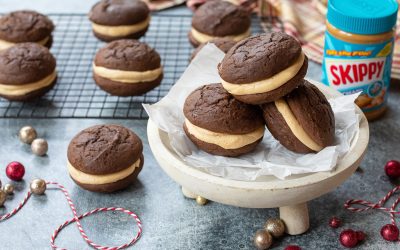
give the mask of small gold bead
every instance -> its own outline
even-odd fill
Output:
[[[33,140],[33,141],[31,145],[31,149],[34,154],[39,156],[43,156],[47,153],[48,149],[48,144],[46,140],[41,138],[40,138]]]
[[[254,237],[254,245],[255,245],[257,249],[262,250],[268,249],[272,244],[273,243],[273,239],[270,233],[264,229],[260,229],[259,231],[258,229]]]
[[[42,179],[34,179],[30,184],[30,189],[33,194],[40,195],[44,194],[44,193],[46,190],[46,182]]]
[[[0,189],[0,207],[3,206],[6,200],[7,196],[6,192]]]
[[[205,198],[200,196],[197,196],[196,199],[197,204],[200,205],[204,205],[209,201]]]
[[[24,127],[20,129],[19,134],[19,139],[24,143],[31,144],[34,139],[36,139],[37,135],[37,133],[35,129],[33,127],[29,126],[24,126]]]
[[[264,226],[265,230],[267,230],[273,237],[278,238],[282,236],[285,232],[285,225],[283,221],[281,219],[277,218],[273,218],[267,220]]]
[[[8,195],[12,195],[14,192],[14,185],[7,183],[9,184],[5,184],[3,188],[2,188],[4,192]]]

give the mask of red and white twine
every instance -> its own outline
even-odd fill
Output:
[[[74,217],[71,219],[66,221],[55,230],[51,237],[50,243],[53,249],[67,250],[64,248],[60,248],[55,245],[55,240],[60,231],[70,224],[75,222],[81,235],[86,242],[91,246],[96,249],[103,250],[116,250],[126,248],[134,244],[140,237],[142,233],[142,224],[140,220],[137,215],[129,210],[122,208],[116,207],[112,207],[98,208],[88,212],[81,215],[77,214],[75,206],[68,192],[64,186],[56,182],[46,182],[47,185],[52,185],[56,188],[61,190],[64,194],[72,211]],[[89,239],[82,226],[80,220],[95,213],[104,212],[108,211],[116,211],[125,213],[132,217],[136,222],[138,229],[136,236],[129,242],[125,244],[118,246],[114,247],[102,246],[93,242],[93,241]],[[8,219],[17,213],[24,206],[31,196],[33,194],[29,191],[28,191],[23,201],[19,204],[17,208],[6,214],[0,216],[0,222]]]
[[[396,225],[395,220],[395,216],[396,214],[400,214],[400,210],[396,210],[397,205],[400,203],[400,197],[397,198],[389,209],[389,207],[384,207],[384,205],[399,189],[400,191],[400,186],[396,186],[396,187],[386,194],[386,196],[384,197],[376,203],[369,202],[369,201],[353,199],[349,200],[346,201],[344,205],[345,208],[353,212],[361,212],[372,209],[376,209],[384,211],[389,213],[391,218],[391,224]],[[358,205],[365,206],[365,208],[360,208],[352,207],[353,204]]]

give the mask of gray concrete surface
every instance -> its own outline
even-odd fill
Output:
[[[143,236],[133,248],[147,249],[253,249],[252,238],[255,231],[261,227],[266,219],[278,216],[278,209],[247,209],[228,206],[212,202],[202,208],[193,201],[183,197],[178,186],[163,172],[155,161],[147,142],[146,129],[147,121],[141,120],[62,119],[0,119],[0,136],[1,140],[0,153],[0,179],[4,182],[8,181],[3,170],[7,163],[16,160],[22,162],[26,168],[25,180],[17,184],[17,192],[0,210],[0,214],[10,211],[22,199],[30,180],[35,177],[58,181],[65,185],[71,194],[79,214],[98,207],[111,206],[121,206],[135,211],[143,221],[144,229]],[[400,126],[400,88],[398,84],[391,89],[388,114],[380,120],[370,124],[371,140],[366,157],[362,164],[363,172],[357,172],[339,188],[309,203],[311,223],[311,229],[301,236],[287,236],[276,242],[273,249],[282,249],[289,244],[296,244],[305,249],[342,249],[337,239],[342,228],[349,228],[366,231],[367,239],[358,249],[400,249],[398,244],[385,242],[379,235],[380,226],[390,222],[389,216],[378,211],[355,214],[343,209],[343,203],[350,198],[360,198],[376,201],[395,185],[388,180],[383,171],[383,165],[388,159],[399,158]],[[145,165],[136,184],[127,190],[113,194],[97,194],[85,191],[76,186],[68,176],[66,168],[66,149],[71,138],[79,131],[89,126],[104,123],[118,123],[133,129],[144,141]],[[50,249],[49,239],[56,227],[72,216],[63,194],[59,191],[49,190],[45,196],[32,198],[21,212],[11,219],[0,223],[0,249]],[[103,213],[83,220],[83,225],[90,237],[97,243],[111,245],[123,243],[137,231],[130,231],[131,221],[127,216],[118,216],[113,213]],[[34,8],[46,13],[57,12],[85,12],[94,1],[61,1],[39,0],[33,1],[25,0],[13,1],[0,0],[2,12],[24,8]],[[48,140],[50,149],[46,158],[34,157],[30,152],[29,147],[20,143],[16,135],[19,128],[28,124],[34,126],[40,135]],[[75,225],[71,225],[60,234],[56,243],[61,247],[72,249],[90,249],[81,238]],[[333,230],[328,225],[328,219],[334,215],[339,217],[345,222],[341,229]],[[320,76],[320,66],[311,63],[308,76],[318,80]],[[177,9],[178,13],[187,10]]]

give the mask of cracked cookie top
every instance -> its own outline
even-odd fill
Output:
[[[55,70],[56,64],[56,60],[46,47],[43,46],[36,43],[20,43],[0,52],[0,84],[13,85],[21,85],[38,81],[49,75]]]
[[[94,65],[112,69],[131,71],[144,71],[158,69],[161,65],[161,60],[159,55],[154,49],[150,47],[145,43],[140,42],[136,40],[128,39],[123,39],[114,41],[108,44],[97,52],[94,61]]]
[[[232,134],[243,134],[252,132],[264,125],[264,123],[261,111],[257,106],[248,105],[237,100],[224,89],[220,83],[216,83],[202,86],[192,92],[186,99],[183,110],[185,117],[193,124],[197,126],[214,132]]]
[[[217,68],[222,79],[230,83],[235,83],[240,84],[245,83],[249,83],[266,79],[282,71],[295,63],[296,59],[298,59],[302,52],[300,43],[291,36],[281,32],[274,32],[270,33],[255,35],[237,43],[234,47],[231,48]]]
[[[192,27],[198,31],[209,35],[222,37],[224,36],[241,34],[247,31],[250,27],[251,23],[251,19],[250,14],[246,12],[244,8],[235,5],[227,1],[212,0],[206,2],[199,7],[195,12],[192,19]]]
[[[6,41],[15,43],[30,42],[37,42],[42,40],[51,35],[51,33],[54,29],[54,25],[52,21],[46,16],[34,11],[15,11],[1,17],[0,20],[0,39]]]
[[[143,2],[139,0],[102,0],[94,5],[88,15],[90,20],[91,21],[97,24],[110,26],[127,25],[135,24],[144,21],[149,15],[150,11],[147,5]]]
[[[68,147],[68,153],[67,151],[68,160],[73,167],[85,173],[97,175],[102,175],[117,172],[129,167],[137,161],[141,157],[143,149],[142,142],[138,136],[130,130],[119,125],[97,125],[86,129],[77,134],[71,141]]]

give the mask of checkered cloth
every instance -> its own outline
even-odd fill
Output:
[[[326,6],[326,0],[260,0],[259,5],[260,9],[261,23],[265,31],[283,31],[297,38],[302,43],[303,51],[310,59],[319,63],[322,63],[324,42],[325,24],[326,20],[325,16],[327,11]],[[396,31],[396,38],[392,69],[392,78],[400,79],[400,39],[399,35],[400,31],[400,23],[398,19],[398,27]],[[397,18],[400,19],[400,14]]]
[[[155,11],[164,9],[169,8],[174,6],[179,5],[185,2],[187,0],[144,0],[142,1],[146,2],[149,7],[152,11]]]

